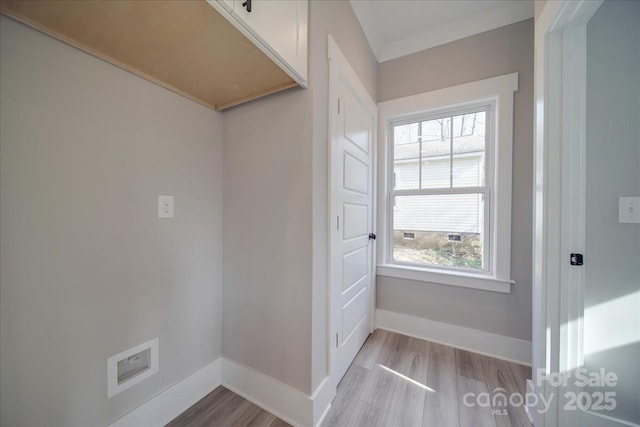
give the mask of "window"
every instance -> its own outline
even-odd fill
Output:
[[[486,138],[492,134],[487,127],[487,117],[491,115],[492,105],[482,105],[475,108],[420,117],[391,123],[390,128],[392,145],[393,175],[390,192],[393,237],[391,258],[394,262],[440,267],[476,270],[487,270],[489,251],[484,247],[489,226],[485,208],[489,195],[485,182]],[[408,242],[404,239],[409,233],[414,241]]]
[[[380,216],[379,228],[384,230],[380,243],[378,274],[503,292],[510,292],[511,165],[513,116],[513,93],[517,88],[517,73],[380,103],[381,131],[380,155],[387,160],[387,169],[380,175],[379,196],[385,205]]]

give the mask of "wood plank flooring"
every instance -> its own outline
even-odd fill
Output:
[[[215,426],[228,427],[290,427],[290,425],[266,411],[241,397],[222,386],[221,385],[169,423],[166,427],[211,427]]]
[[[370,335],[338,387],[337,395],[321,427],[524,427],[531,427],[523,407],[496,401],[496,406],[468,406],[463,403],[466,393],[488,393],[488,397],[503,393],[507,398],[513,394],[524,395],[525,381],[531,374],[530,368],[501,360],[382,330],[378,330]],[[220,426],[283,427],[289,425],[222,386],[217,388],[167,425],[171,427]]]
[[[490,397],[500,394],[508,397],[515,393],[522,397],[525,390],[525,380],[531,376],[530,368],[520,365],[435,343],[422,340],[378,329],[367,340],[338,387],[337,395],[321,427],[474,427],[479,426],[502,427],[530,427],[524,408],[518,404],[518,397],[513,399],[516,405],[495,400],[495,406],[464,405],[464,396],[468,393]],[[495,399],[486,399],[489,404]],[[467,398],[470,403],[476,399]]]

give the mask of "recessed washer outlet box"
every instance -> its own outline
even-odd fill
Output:
[[[159,371],[159,342],[158,337],[154,339],[108,358],[107,364],[108,384],[108,397],[110,398],[136,384],[153,375]]]

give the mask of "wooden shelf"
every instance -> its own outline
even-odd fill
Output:
[[[298,84],[204,0],[140,0],[124,1],[32,0],[1,0],[0,12],[21,22],[210,108],[222,109],[298,85]]]

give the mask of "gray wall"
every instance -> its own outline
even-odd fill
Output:
[[[311,1],[309,14],[310,72],[308,90],[295,89],[234,108],[224,112],[224,240],[223,351],[225,356],[239,361],[307,393],[311,393],[327,374],[327,285],[326,281],[327,245],[327,172],[328,168],[327,109],[328,83],[327,34],[332,34],[371,94],[375,97],[377,65],[349,2]]]
[[[586,231],[585,266],[586,281],[585,304],[585,343],[602,343],[619,334],[635,337],[636,341],[624,345],[585,355],[585,365],[594,372],[603,367],[618,374],[619,382],[615,389],[617,405],[615,410],[607,414],[640,424],[640,341],[640,262],[640,224],[618,224],[618,196],[640,196],[640,26],[640,2],[618,1],[605,1],[587,25],[587,130]],[[622,325],[612,320],[623,310],[632,318],[631,322]],[[618,304],[633,296],[636,302],[623,308]],[[605,331],[587,327],[593,325],[611,325]],[[589,309],[594,306],[605,307],[594,314]]]
[[[328,109],[329,73],[327,56],[328,52],[327,43],[328,35],[331,34],[374,101],[378,98],[376,92],[378,65],[353,10],[348,2],[326,1],[312,0],[310,4],[310,64],[313,99],[313,132],[312,136],[313,152],[313,296],[313,353],[312,381],[314,389],[328,373],[328,333],[327,329],[328,319],[327,259],[329,242],[328,229],[328,174],[329,162]]]
[[[224,237],[223,350],[225,355],[306,392],[310,391],[311,351],[311,266],[312,244],[311,215],[311,147],[310,143],[311,115],[310,97],[304,90],[293,90],[249,103],[224,113]]]
[[[0,101],[1,205],[0,367],[1,424],[8,426],[103,426],[221,355],[222,127],[221,115],[4,17],[0,17]],[[127,391],[107,400],[106,358],[154,337],[160,338],[160,372]],[[157,195],[175,195],[175,219],[157,219]]]
[[[533,158],[533,69],[534,26],[532,19],[379,64],[378,101],[393,99],[514,72],[519,72],[519,90],[515,93],[514,115],[511,276],[516,282],[510,294],[506,294],[377,276],[377,306],[383,309],[526,340],[531,340],[531,289]]]

